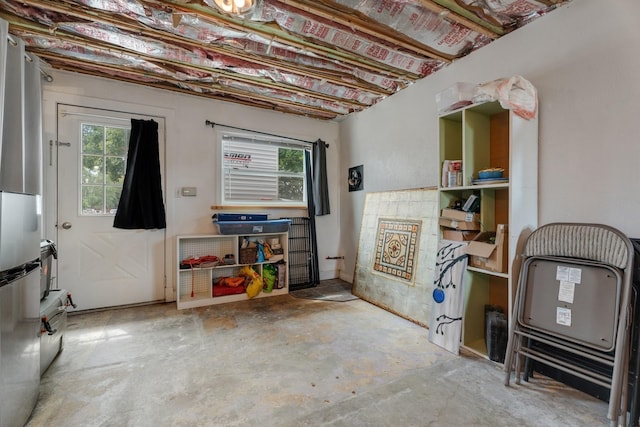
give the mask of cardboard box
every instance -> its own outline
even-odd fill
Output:
[[[508,265],[507,255],[508,257],[507,238],[507,225],[503,224],[498,224],[496,232],[483,232],[478,234],[465,248],[465,252],[470,255],[468,265],[490,271],[505,273],[507,269]],[[489,243],[490,237],[495,237],[495,243]]]
[[[439,225],[449,228],[458,230],[473,231],[479,231],[481,228],[479,222],[469,222],[441,217],[439,219]]]
[[[478,231],[481,229],[480,222],[480,218],[479,214],[453,209],[446,208],[441,210],[441,216],[439,220],[439,225],[460,231],[460,230],[469,231]]]
[[[479,233],[478,231],[463,231],[445,228],[442,231],[444,240],[461,241],[470,241],[474,239]]]
[[[459,221],[472,222],[480,222],[480,216],[476,213],[466,212],[459,210],[446,208],[441,210],[441,217],[445,218]]]

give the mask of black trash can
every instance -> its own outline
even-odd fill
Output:
[[[495,361],[500,363],[504,363],[505,356],[508,338],[508,329],[507,320],[501,307],[487,305],[485,308],[485,328],[487,351],[490,360]]]
[[[42,240],[40,246],[40,263],[41,269],[40,292],[40,299],[42,300],[48,296],[51,288],[51,283],[52,279],[51,274],[52,263],[53,259],[57,259],[57,251],[54,242],[47,240]]]

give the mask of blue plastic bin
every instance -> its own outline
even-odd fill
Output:
[[[220,234],[263,234],[288,232],[291,221],[290,219],[280,219],[276,220],[254,221],[212,221],[217,227]]]
[[[213,216],[216,220],[220,222],[237,221],[264,221],[268,220],[268,214],[258,213],[218,213]]]

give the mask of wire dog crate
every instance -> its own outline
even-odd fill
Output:
[[[307,288],[315,286],[312,282],[312,263],[311,259],[312,253],[311,246],[310,219],[305,217],[290,218],[291,222],[289,230],[289,291],[294,290]]]

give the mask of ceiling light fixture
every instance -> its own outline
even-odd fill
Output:
[[[221,11],[225,13],[237,15],[241,15],[248,12],[255,6],[256,0],[213,0],[215,4]]]

